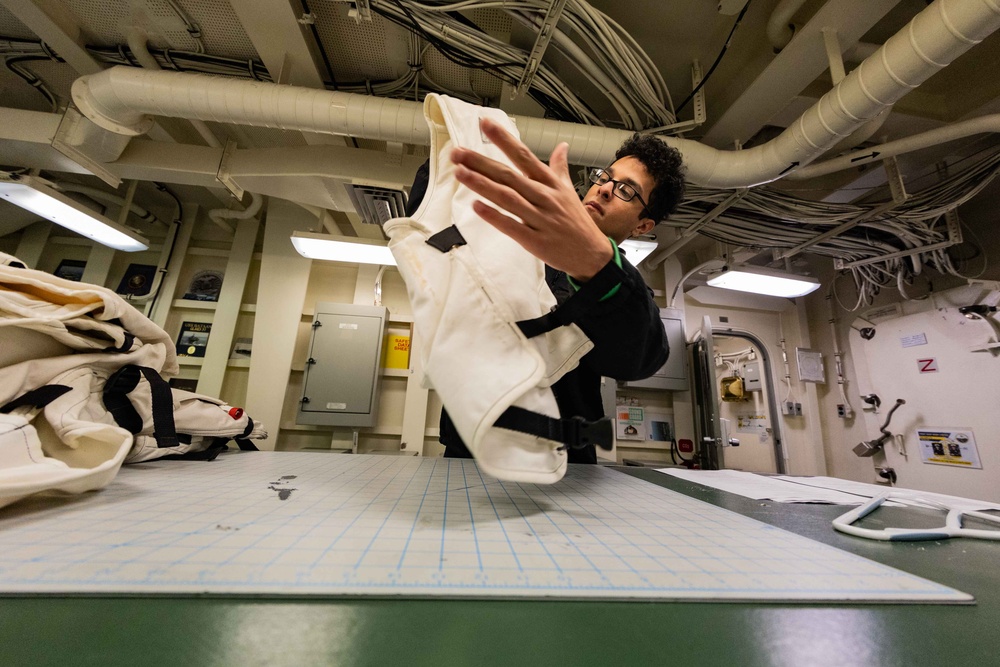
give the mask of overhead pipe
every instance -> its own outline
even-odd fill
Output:
[[[788,178],[794,180],[803,180],[858,167],[874,161],[881,161],[887,158],[953,141],[977,134],[1000,132],[1000,114],[992,114],[951,124],[946,126],[879,145],[873,146],[829,160],[813,164],[789,174]]]
[[[1000,27],[1000,0],[936,0],[816,103],[778,137],[763,145],[739,151],[724,151],[689,140],[669,137],[662,140],[682,152],[689,182],[706,187],[725,188],[751,187],[776,180],[807,164]],[[338,92],[192,74],[117,67],[79,78],[73,85],[74,102],[94,123],[110,131],[133,136],[146,132],[154,121],[149,114],[428,145],[430,136],[420,103]],[[547,157],[559,142],[569,142],[569,163],[584,165],[606,165],[629,132],[520,116],[515,120],[523,141],[539,156]]]
[[[130,51],[142,67],[151,70],[158,71],[162,70],[158,62],[148,49],[148,34],[140,28],[132,27],[126,31],[126,38]],[[206,124],[199,120],[190,120],[193,127],[209,146],[222,149],[223,145]]]
[[[779,52],[790,42],[794,35],[795,28],[791,21],[795,13],[804,5],[806,0],[781,0],[772,12],[767,23],[766,32],[769,41],[775,53]]]
[[[125,205],[126,199],[114,193],[107,192],[98,188],[70,183],[64,182],[60,182],[55,185],[62,191],[79,193],[91,198],[114,204],[120,207]],[[129,207],[130,212],[138,217],[141,222],[149,224],[164,224],[152,213],[148,210],[132,202]]]
[[[232,234],[236,231],[225,220],[230,219],[241,220],[253,218],[261,209],[263,202],[263,197],[256,193],[251,193],[251,203],[243,210],[236,210],[224,208],[213,209],[208,211],[209,218],[217,225],[224,230]]]

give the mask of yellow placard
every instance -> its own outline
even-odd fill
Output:
[[[384,355],[384,368],[407,369],[409,365],[410,339],[409,335],[389,333],[386,337]]]

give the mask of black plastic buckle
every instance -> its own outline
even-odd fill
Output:
[[[589,445],[594,445],[608,451],[612,450],[614,435],[613,427],[610,417],[591,422],[580,416],[574,416],[570,419],[562,420],[563,436],[562,441],[567,444],[561,449],[573,448],[580,449]]]

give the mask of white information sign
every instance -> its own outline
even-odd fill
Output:
[[[923,463],[978,469],[982,468],[976,443],[971,429],[963,428],[942,427],[917,429],[917,436],[920,448],[920,452]]]
[[[901,337],[901,343],[903,348],[913,347],[927,344],[926,333],[917,333]]]
[[[616,407],[617,440],[637,440],[641,441],[646,439],[644,411],[642,407],[620,405]]]

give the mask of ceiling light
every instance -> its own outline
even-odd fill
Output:
[[[626,255],[629,261],[633,266],[637,266],[658,247],[656,241],[647,241],[635,239],[626,239],[619,246],[626,251]]]
[[[14,204],[37,214],[96,242],[122,251],[131,252],[147,250],[150,244],[146,239],[106,217],[91,210],[61,193],[49,182],[38,177],[12,174],[0,174],[0,197]]]
[[[337,236],[304,232],[294,232],[291,238],[292,244],[300,255],[311,259],[395,266],[396,262],[385,241],[355,237]]]
[[[793,274],[778,270],[754,266],[738,266],[725,270],[721,273],[714,276],[707,281],[710,286],[760,294],[782,297],[796,297],[803,296],[812,292],[820,287],[819,281],[811,277]]]

